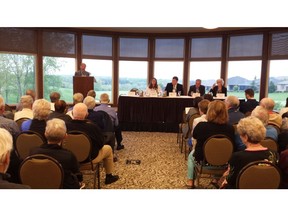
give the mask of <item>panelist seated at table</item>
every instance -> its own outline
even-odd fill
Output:
[[[219,80],[218,78],[215,84],[214,83],[209,92],[212,92],[214,97],[218,97],[217,96],[218,93],[223,94],[224,94],[226,98],[227,94],[227,88],[222,85],[224,85],[224,81],[221,77]]]
[[[149,84],[146,89],[145,93],[150,96],[155,94],[156,95],[162,94],[162,90],[160,86],[158,85],[157,80],[156,78],[152,78],[151,82]]]
[[[166,90],[168,97],[170,92],[175,92],[177,95],[179,91],[180,93],[180,95],[184,95],[183,85],[178,83],[178,78],[179,77],[175,76],[172,78],[172,82],[171,83],[167,83],[166,87],[165,88],[165,92]]]
[[[200,96],[203,96],[205,93],[205,86],[203,85],[201,85],[201,79],[196,79],[195,84],[196,85],[191,85],[189,89],[188,94],[190,96],[194,96],[191,94],[196,93],[200,93]]]

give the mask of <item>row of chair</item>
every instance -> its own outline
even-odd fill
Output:
[[[20,166],[20,179],[23,184],[31,185],[31,188],[61,188],[63,184],[55,184],[52,180],[53,184],[49,184],[45,179],[53,179],[57,176],[60,177],[60,169],[61,165],[54,166],[55,170],[50,172],[53,163],[58,164],[48,156],[39,155],[29,156],[30,149],[42,145],[44,141],[43,137],[39,134],[35,132],[31,131],[27,131],[21,133],[16,140],[16,144],[15,148],[19,158],[23,161]],[[97,189],[100,189],[100,163],[93,164],[90,156],[92,145],[90,138],[84,133],[79,131],[70,131],[67,137],[64,141],[62,147],[69,150],[74,153],[77,159],[80,164],[80,171],[91,171],[94,176],[94,182],[93,187],[96,188],[96,179],[98,179]],[[88,159],[89,159],[90,163],[82,163]],[[51,174],[49,178],[48,177],[49,174]]]

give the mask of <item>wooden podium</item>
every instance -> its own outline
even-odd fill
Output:
[[[85,99],[89,90],[94,90],[94,78],[93,76],[85,77],[77,76],[73,76],[73,94],[78,93],[82,93]]]

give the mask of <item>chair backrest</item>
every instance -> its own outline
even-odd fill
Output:
[[[230,138],[226,136],[221,134],[217,134],[212,136],[208,138],[204,144],[203,148],[204,156],[204,162],[214,166],[221,166],[227,164],[232,155],[233,151],[233,143]]]
[[[63,169],[61,165],[58,161],[53,158],[46,155],[41,154],[37,154],[28,157],[22,162],[20,166],[19,173],[20,179],[23,184],[28,185],[33,189],[56,189],[63,188],[64,173]]]
[[[65,138],[63,142],[62,147],[69,150],[74,153],[79,163],[81,163],[87,160],[88,158],[90,162],[91,149],[92,145],[91,139],[83,132],[79,131],[71,131],[67,133],[67,137]]]
[[[236,188],[241,189],[278,189],[281,183],[281,173],[278,167],[275,165],[268,161],[260,160],[262,161],[257,161],[249,163],[249,164],[242,168],[237,177],[236,184]]]
[[[187,138],[188,138],[191,133],[193,125],[193,123],[194,119],[200,117],[200,114],[196,113],[197,114],[194,114],[189,118],[188,123],[188,131],[187,132],[185,131],[182,132],[186,133],[184,137]]]
[[[267,147],[267,148],[276,152],[278,152],[278,143],[273,139],[269,137],[266,137],[265,139],[260,142],[262,146]]]
[[[31,119],[29,118],[23,118],[25,117],[21,118],[17,120],[16,121],[16,122],[19,127],[20,129],[22,124],[24,121]]]
[[[30,155],[30,150],[41,145],[45,142],[44,138],[38,133],[33,131],[24,131],[19,134],[16,139],[16,150],[20,158],[20,159],[24,159],[28,156]]]

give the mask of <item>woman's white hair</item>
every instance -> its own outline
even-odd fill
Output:
[[[46,137],[48,141],[53,142],[58,142],[62,140],[65,137],[67,129],[66,128],[65,122],[63,120],[55,118],[54,118],[51,120],[47,121],[45,131],[45,137]]]
[[[51,111],[51,107],[50,102],[44,99],[39,99],[34,101],[32,108],[33,114],[35,119],[42,120],[46,120]]]
[[[221,78],[220,78],[216,80],[216,84],[218,81],[221,81],[223,86],[224,84],[224,80]]]
[[[0,163],[4,162],[5,158],[6,160],[6,156],[13,148],[13,140],[11,135],[6,129],[0,128]]]
[[[93,109],[95,107],[96,103],[95,99],[91,96],[87,96],[87,98],[86,96],[83,102],[87,107],[89,109]]]

